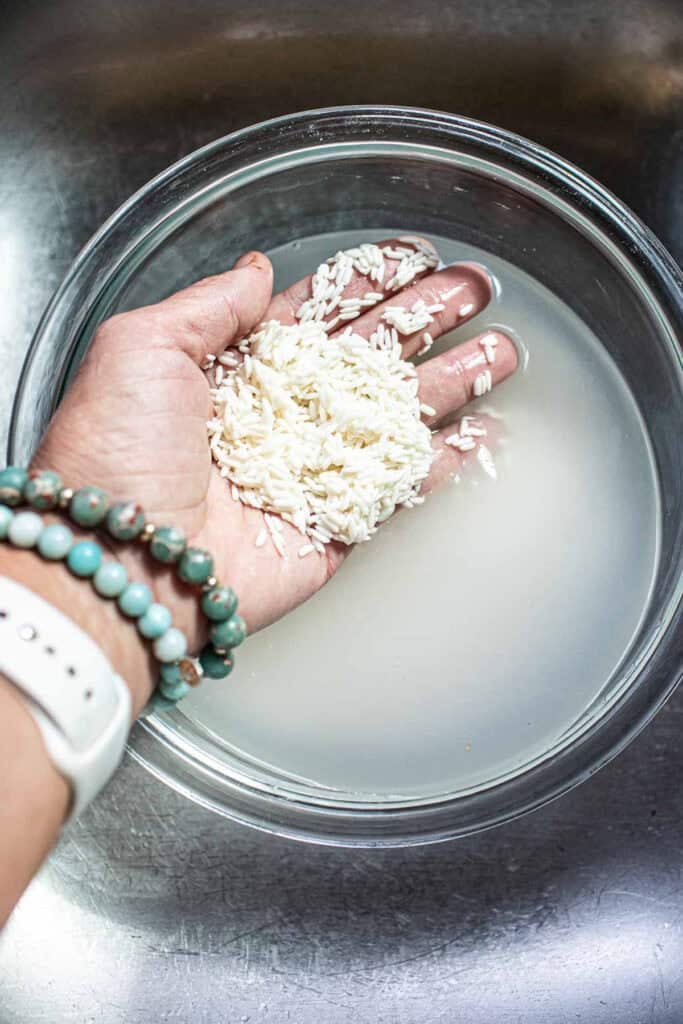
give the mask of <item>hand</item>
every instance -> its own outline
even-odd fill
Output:
[[[115,316],[101,327],[34,460],[35,466],[56,468],[70,487],[96,483],[116,499],[132,498],[142,506],[152,523],[180,525],[193,544],[213,552],[218,578],[232,586],[240,598],[240,610],[252,632],[272,622],[313,594],[332,576],[349,550],[341,544],[330,544],[325,554],[297,558],[302,536],[285,522],[283,537],[288,556],[284,561],[269,543],[257,549],[254,542],[263,526],[263,514],[232,500],[229,486],[210,461],[205,421],[212,415],[208,381],[202,367],[209,355],[218,355],[266,318],[293,323],[295,311],[310,293],[310,277],[271,299],[272,271],[266,256],[253,252],[241,258],[232,271],[204,280],[158,304]],[[477,337],[425,362],[418,370],[421,401],[436,411],[427,421],[433,428],[471,400],[474,378],[488,367],[495,385],[516,369],[516,350],[510,339],[497,331],[496,361],[489,366]],[[401,292],[389,294],[389,303],[410,307],[419,298],[446,306],[429,329],[434,338],[477,314],[490,301],[491,285],[486,273],[475,265],[463,264],[425,274]],[[131,577],[147,580],[196,650],[204,640],[196,598],[141,549],[128,547],[115,551],[128,565]],[[438,454],[424,488],[428,490],[457,471],[465,455],[444,443],[453,428],[435,431],[434,446]],[[381,319],[381,303],[353,322],[353,330],[368,337]],[[404,356],[413,356],[423,343],[422,332],[403,339]],[[345,295],[363,294],[370,287],[366,278],[355,276],[345,290]]]

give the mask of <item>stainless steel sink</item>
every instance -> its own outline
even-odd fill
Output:
[[[94,806],[70,830],[22,902],[0,942],[0,1023],[44,1021],[152,1022],[197,1020],[211,1022],[439,1022],[552,1024],[576,1020],[599,1024],[683,1020],[680,841],[683,818],[683,695],[678,695],[626,753],[581,790],[518,823],[454,844],[412,851],[347,851],[303,846],[229,825],[166,789],[129,761]],[[0,443],[24,352],[41,311],[80,245],[130,192],[179,156],[240,125],[288,111],[339,103],[388,102],[437,107],[482,118],[537,139],[583,166],[625,199],[683,261],[683,11],[679,0],[524,0],[355,2],[198,0],[116,4],[6,0],[0,23]]]

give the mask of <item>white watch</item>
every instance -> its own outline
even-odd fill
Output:
[[[20,691],[41,732],[48,752],[56,767],[72,785],[73,795],[70,817],[77,815],[96,795],[112,775],[121,760],[130,726],[131,700],[128,688],[115,672],[96,643],[71,620],[30,590],[8,578],[0,576],[0,670]]]

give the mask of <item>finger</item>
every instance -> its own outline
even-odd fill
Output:
[[[459,263],[428,275],[370,310],[353,322],[353,331],[369,339],[378,329],[380,335],[394,327],[401,342],[404,359],[427,351],[435,339],[475,316],[487,306],[492,296],[492,282],[484,268],[472,263]],[[411,329],[411,324],[418,325]]]
[[[360,300],[359,310],[381,302],[387,296],[396,293],[407,275],[412,273],[411,281],[429,273],[440,262],[436,250],[428,240],[412,236],[403,236],[371,244],[366,244],[344,251],[348,258],[344,263],[348,269],[334,270],[334,278],[326,276],[334,265],[328,262],[324,271],[319,270],[295,283],[273,298],[263,319],[276,320],[284,324],[292,324],[301,319],[300,310],[313,312],[311,319],[320,319],[314,313],[322,308],[321,322],[330,325],[329,329],[353,321],[352,308],[339,306],[340,301]],[[373,264],[371,250],[379,250],[382,258],[375,257],[380,265]],[[338,282],[338,273],[342,273],[342,288],[340,292],[335,286]],[[345,311],[348,315],[343,319],[338,319]],[[361,272],[365,265],[368,269],[367,273]],[[324,294],[326,299],[317,299]]]
[[[518,359],[516,347],[507,334],[491,329],[423,363],[417,370],[420,400],[425,410],[424,420],[431,427],[472,400],[485,394],[512,374],[517,367]]]
[[[500,443],[501,423],[489,416],[465,416],[456,424],[445,428],[435,434],[433,440],[434,458],[430,472],[421,489],[421,494],[427,494],[463,473],[478,468],[480,472],[493,479],[497,477],[496,456],[496,449]]]
[[[114,324],[125,318],[127,326],[134,330],[138,321],[140,337],[148,344],[180,349],[201,366],[246,334],[262,319],[272,293],[272,268],[267,256],[257,252],[250,252],[240,258],[232,270],[199,281],[156,304],[122,314],[107,323]]]

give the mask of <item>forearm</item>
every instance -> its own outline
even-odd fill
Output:
[[[53,766],[38,729],[16,688],[0,674],[0,926],[55,841],[69,805],[70,797],[69,785]],[[131,687],[134,715],[138,713],[146,701],[152,685],[152,663],[135,626],[124,621],[114,604],[97,597],[89,583],[73,578],[63,565],[45,562],[32,552],[20,551],[0,544],[0,575],[13,579],[42,597],[69,617],[96,640],[117,672]]]
[[[55,841],[69,804],[70,794],[69,785],[54,767],[48,756],[39,730],[14,686],[0,675],[0,928],[24,889]]]

